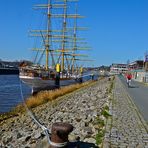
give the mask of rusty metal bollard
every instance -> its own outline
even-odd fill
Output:
[[[55,123],[52,125],[51,134],[51,142],[49,148],[56,148],[60,147],[65,148],[67,147],[68,140],[68,136],[73,130],[73,126],[70,124],[66,123],[62,123],[58,122],[60,123]]]

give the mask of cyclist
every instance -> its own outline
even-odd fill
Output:
[[[131,82],[132,76],[131,72],[130,74],[129,72],[126,76],[128,87],[129,87]]]

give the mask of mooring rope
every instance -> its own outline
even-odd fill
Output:
[[[56,143],[51,141],[50,139],[51,133],[48,128],[41,124],[36,118],[33,114],[31,110],[30,112],[30,110],[25,102],[25,101],[22,89],[22,84],[20,79],[20,88],[21,98],[25,107],[26,110],[28,114],[33,120],[44,132],[47,137],[48,143],[53,146],[61,148],[59,147],[63,147],[66,146],[68,142],[60,143]]]
[[[26,104],[25,101],[23,94],[21,80],[20,82],[20,88],[21,98],[25,107],[26,110],[28,114],[39,127],[43,130],[47,137],[48,138],[49,138],[49,133],[50,135],[49,129],[47,128],[39,122],[33,114],[31,110],[30,112],[30,110]],[[50,140],[48,140],[48,141],[49,141]]]

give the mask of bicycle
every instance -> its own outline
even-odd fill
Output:
[[[131,79],[127,79],[127,83],[128,87],[131,87]]]

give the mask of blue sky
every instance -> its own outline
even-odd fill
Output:
[[[80,21],[80,25],[83,26],[89,27],[89,30],[82,35],[85,35],[88,44],[92,47],[92,51],[88,51],[91,59],[95,59],[94,63],[90,62],[86,64],[91,66],[110,65],[113,63],[126,63],[128,59],[131,61],[138,59],[143,59],[145,51],[148,50],[148,0],[80,0],[78,4],[79,4],[79,13],[87,17]],[[31,50],[31,40],[28,36],[28,31],[35,22],[37,18],[34,14],[35,13],[32,8],[33,4],[38,4],[46,2],[46,0],[1,0],[0,3],[0,59],[8,60],[33,59],[33,54]]]

